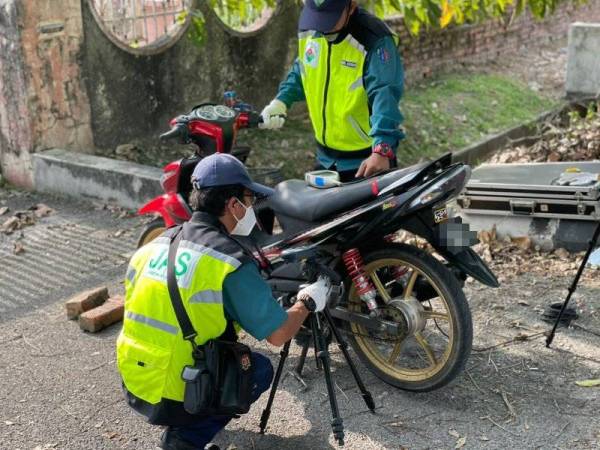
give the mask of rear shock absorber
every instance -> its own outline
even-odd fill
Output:
[[[365,272],[363,259],[358,249],[356,248],[352,248],[343,253],[342,258],[358,294],[362,301],[366,303],[371,315],[378,315],[378,306],[376,300],[375,300],[377,292],[372,282]]]

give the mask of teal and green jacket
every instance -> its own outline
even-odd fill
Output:
[[[321,34],[310,30],[300,31],[298,38],[299,54],[285,80],[281,83],[277,97],[289,107],[296,102],[306,100],[317,144],[317,159],[323,167],[330,168],[335,164],[337,171],[356,169],[370,153],[371,148],[380,143],[385,143],[396,149],[404,134],[401,127],[403,117],[399,109],[399,102],[403,93],[403,66],[397,47],[397,39],[383,22],[360,8],[352,16],[347,27],[332,43]]]

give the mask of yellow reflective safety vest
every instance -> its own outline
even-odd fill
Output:
[[[370,106],[363,78],[369,49],[382,37],[393,34],[383,22],[360,8],[351,17],[345,35],[341,35],[333,42],[329,42],[322,34],[310,30],[300,32],[298,36],[298,59],[303,88],[309,113],[318,145],[328,153],[333,153],[333,156],[350,158],[365,157],[369,155],[373,140],[370,136]]]
[[[184,366],[193,364],[191,344],[183,338],[168,292],[166,274],[170,237],[176,229],[169,229],[161,236],[138,250],[131,259],[126,275],[125,286],[126,291],[123,327],[117,341],[117,363],[129,404],[154,424],[173,425],[188,423],[195,419],[183,410],[184,383],[181,376]],[[191,221],[183,225],[183,235],[175,258],[175,272],[184,307],[197,334],[195,342],[200,345],[223,334],[227,325],[223,304],[223,283],[227,275],[236,270],[247,257],[240,246],[222,231],[218,219],[208,214],[195,212]]]

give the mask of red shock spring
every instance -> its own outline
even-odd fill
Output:
[[[354,248],[343,253],[342,258],[359,296],[368,306],[369,310],[373,310],[377,308],[377,304],[375,300],[376,290],[370,279],[365,272],[364,265],[361,255],[358,249]]]

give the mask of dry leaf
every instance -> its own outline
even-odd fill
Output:
[[[570,254],[566,249],[562,248],[559,248],[554,251],[554,254],[561,259],[565,259],[569,258]]]
[[[41,202],[34,207],[34,213],[36,217],[41,218],[46,216],[49,215],[54,212],[54,210]]]
[[[584,387],[591,387],[600,386],[600,379],[591,379],[589,380],[583,380],[574,382],[579,386]]]
[[[528,250],[531,248],[532,244],[531,240],[529,237],[525,236],[526,237],[511,237],[511,241],[523,250]]]
[[[462,438],[458,439],[454,448],[456,449],[460,449],[465,445],[467,437],[460,437]]]
[[[449,432],[449,435],[454,437],[458,439],[459,437],[460,439],[460,434],[455,430],[453,429],[449,429],[448,434]]]
[[[20,227],[20,222],[18,217],[14,216],[5,221],[0,228],[0,231],[4,232],[5,234],[9,234],[11,233]]]
[[[0,216],[6,214],[4,213],[8,212],[9,208],[5,206],[6,207],[1,207],[0,210]]]
[[[24,252],[25,250],[23,246],[20,242],[15,242],[14,245],[13,249],[13,253],[16,255],[18,255]]]

